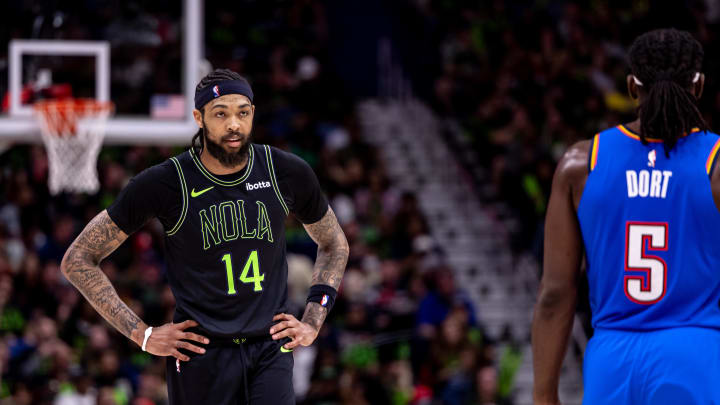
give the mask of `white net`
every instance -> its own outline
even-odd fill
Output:
[[[52,196],[64,191],[71,193],[96,193],[99,188],[97,169],[97,159],[104,136],[106,123],[109,116],[113,111],[113,105],[109,102],[100,102],[90,99],[43,100],[34,105],[36,116],[40,124],[42,138],[47,151],[49,163],[49,178],[48,185]]]

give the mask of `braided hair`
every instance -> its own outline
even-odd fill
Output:
[[[239,74],[229,69],[215,69],[200,80],[196,87],[195,91],[196,93],[205,88],[210,86],[214,83],[222,81],[231,80],[248,81]],[[204,140],[203,140],[205,128],[203,127],[198,129],[198,130],[191,140],[191,146],[195,152],[199,155],[203,148]],[[199,110],[204,117],[204,107]]]
[[[641,83],[646,95],[638,110],[641,123],[641,131],[640,136],[643,143],[647,145],[647,138],[663,139],[666,157],[679,139],[693,129],[708,130],[708,127],[698,108],[696,96],[690,91],[696,74],[701,71],[704,53],[701,45],[689,32],[672,29],[660,29],[648,32],[638,37],[633,43],[629,51],[629,62],[632,73]]]

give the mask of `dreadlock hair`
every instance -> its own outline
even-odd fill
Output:
[[[629,61],[632,74],[642,82],[642,91],[646,91],[646,96],[638,109],[641,123],[640,139],[645,145],[649,137],[663,140],[666,157],[676,144],[679,138],[689,133],[694,127],[704,131],[709,129],[697,106],[697,99],[691,91],[695,75],[701,71],[704,53],[702,46],[690,33],[670,28],[654,30],[639,36],[633,43],[629,51]]]
[[[231,80],[247,81],[243,76],[229,69],[215,69],[200,80],[195,89],[196,94],[201,90],[212,85],[214,83],[222,81]],[[191,140],[191,146],[198,156],[203,149],[204,141],[204,134],[205,128],[203,127],[198,129],[198,130]],[[204,107],[199,110],[204,117]]]

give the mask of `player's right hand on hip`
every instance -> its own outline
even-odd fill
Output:
[[[187,341],[193,341],[205,344],[209,344],[209,339],[203,336],[190,332],[184,332],[185,329],[198,326],[198,323],[192,320],[188,320],[177,324],[173,323],[169,323],[158,327],[154,327],[150,336],[146,344],[146,351],[157,356],[172,356],[182,361],[189,361],[190,357],[181,353],[178,349],[180,348],[200,354],[205,353],[205,349],[192,344]]]

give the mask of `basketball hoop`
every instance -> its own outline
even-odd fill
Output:
[[[47,150],[49,163],[49,188],[52,196],[64,191],[75,193],[94,193],[98,191],[97,158],[104,137],[107,120],[114,110],[113,103],[81,98],[69,98],[54,100],[42,100],[34,104],[35,115],[40,124],[42,138]]]

